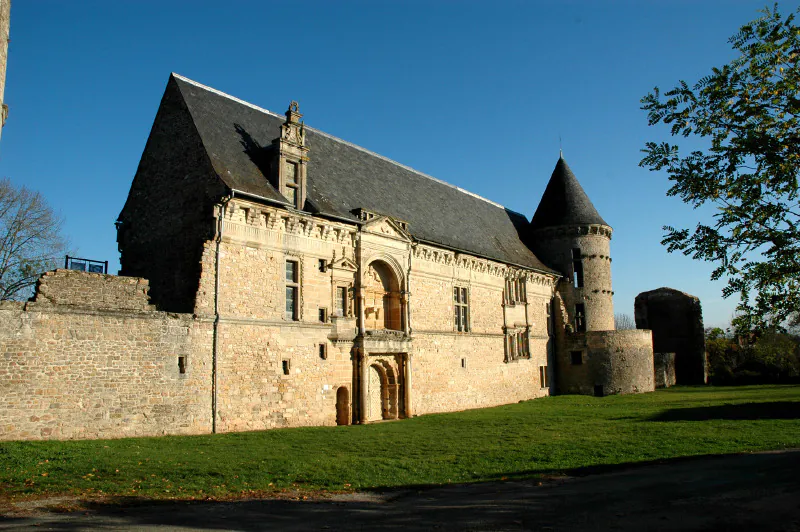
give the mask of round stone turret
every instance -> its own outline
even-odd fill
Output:
[[[612,229],[598,213],[564,159],[560,157],[531,222],[530,245],[538,258],[564,276],[558,286],[573,332],[614,330],[614,320],[612,294],[610,244]]]

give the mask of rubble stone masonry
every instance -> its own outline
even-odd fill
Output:
[[[199,322],[190,316],[153,311],[148,305],[146,280],[59,270],[43,276],[39,284],[36,300],[28,303],[2,302],[0,307],[0,439],[50,439],[99,438],[208,433],[211,429],[210,324]]]

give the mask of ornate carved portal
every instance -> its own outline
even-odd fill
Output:
[[[401,357],[388,355],[387,356],[373,357],[369,358],[370,365],[368,370],[367,389],[367,399],[365,407],[365,413],[366,421],[375,421],[395,419],[406,416],[401,385],[402,376],[401,372],[402,366]]]
[[[400,289],[398,280],[388,265],[380,261],[375,261],[369,265],[363,278],[362,291],[364,302],[364,310],[365,330],[402,330]]]

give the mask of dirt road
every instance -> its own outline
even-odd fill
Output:
[[[117,530],[382,530],[528,530],[577,531],[609,530],[620,531],[771,530],[800,531],[800,450],[782,452],[690,459],[546,481],[515,481],[392,491],[379,494],[359,494],[312,501],[266,500],[223,503],[161,503],[138,505],[94,504],[76,513],[56,513],[43,511],[22,517],[8,516],[0,520],[0,530]]]

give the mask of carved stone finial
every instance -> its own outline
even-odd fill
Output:
[[[303,115],[299,111],[299,106],[298,102],[293,100],[290,104],[285,114],[287,118],[287,123],[292,123],[297,124]]]

